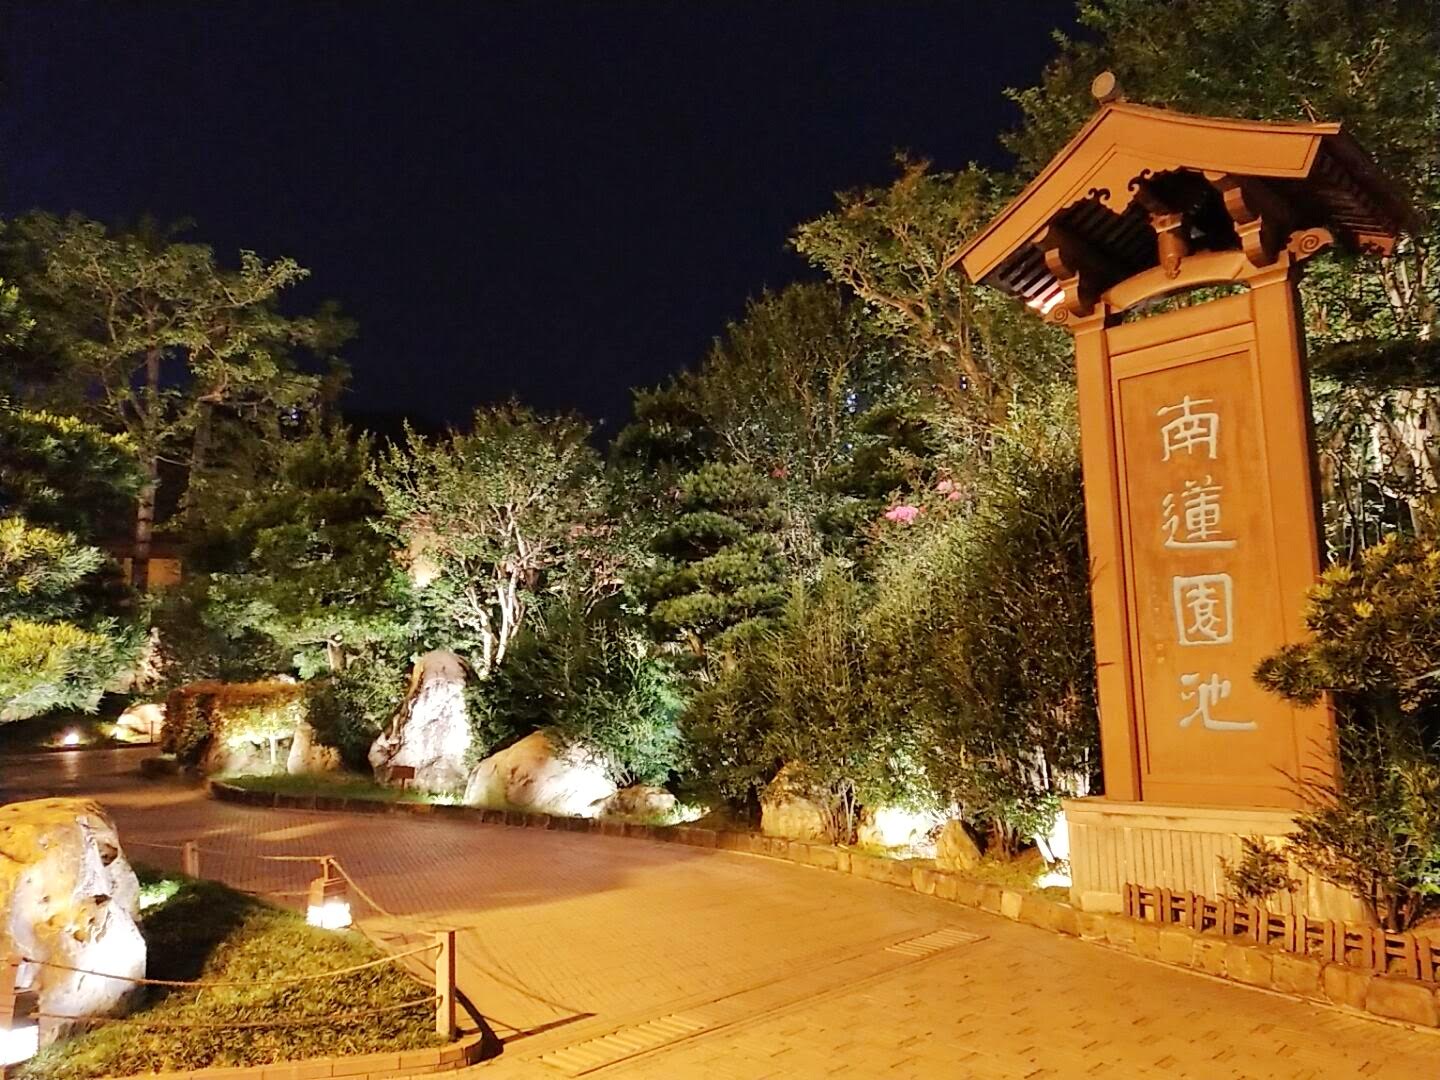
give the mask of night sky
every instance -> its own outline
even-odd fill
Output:
[[[831,208],[834,191],[889,181],[900,149],[947,167],[1004,162],[994,136],[1016,119],[1001,89],[1031,83],[1052,52],[1051,28],[1072,26],[1072,0],[952,0],[948,3],[762,2],[389,3],[9,3],[0,22],[0,213],[78,210],[101,221],[193,218],[197,238],[233,262],[237,248],[294,257],[314,272],[296,303],[336,298],[361,329],[346,355],[354,370],[349,408],[460,422],[476,404],[515,396],[545,409],[574,408],[614,426],[628,414],[629,391],[695,362],[748,297],[809,274],[785,243],[792,227]]]

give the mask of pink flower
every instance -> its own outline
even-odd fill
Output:
[[[957,491],[951,491],[947,496],[948,501],[958,501],[963,497],[961,492]]]
[[[949,479],[943,479],[936,486],[936,492],[944,494],[953,494],[955,491],[955,486],[953,481]]]
[[[884,518],[890,521],[905,524],[911,524],[922,512],[920,508],[910,505],[898,505],[885,512]]]
[[[777,479],[784,479],[788,477],[788,468],[782,465],[774,468],[771,472],[771,477]]]

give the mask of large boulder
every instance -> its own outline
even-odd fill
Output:
[[[306,720],[301,720],[297,725],[292,737],[286,763],[286,772],[291,775],[322,773],[337,771],[342,766],[338,749],[319,742],[315,730]]]
[[[956,819],[951,819],[944,824],[937,839],[936,864],[940,869],[950,871],[962,871],[973,870],[980,863],[982,856],[980,848],[964,823]]]
[[[828,843],[832,839],[830,816],[820,802],[812,798],[807,788],[797,781],[795,771],[792,766],[786,764],[767,786],[761,798],[761,830],[764,835],[796,840]]]
[[[616,786],[607,774],[602,758],[577,746],[559,749],[544,731],[536,731],[509,747],[481,761],[470,775],[463,798],[466,805],[493,808],[516,808],[565,816],[593,817],[599,812],[598,805],[616,794]]]
[[[675,796],[663,787],[648,785],[634,785],[619,790],[599,803],[597,807],[600,816],[652,819],[672,819],[678,814],[679,804]]]
[[[862,845],[884,848],[920,849],[929,852],[935,845],[935,837],[945,819],[943,815],[932,811],[913,811],[893,806],[882,806],[874,808],[867,807],[862,813],[857,829],[857,842]]]
[[[126,742],[154,742],[159,741],[164,724],[165,712],[165,703],[146,702],[132,705],[124,711],[116,721],[116,738]]]
[[[82,799],[61,798],[12,803],[0,809],[0,948],[37,963],[22,965],[20,977],[39,990],[39,1012],[50,1016],[109,1016],[122,1014],[138,993],[132,979],[145,977],[147,949],[139,928],[139,883],[120,846],[115,827],[96,802]],[[41,1022],[42,1041],[49,1042],[74,1026],[62,1020],[46,1019]]]
[[[389,783],[392,769],[407,766],[416,770],[410,786],[427,792],[450,792],[466,784],[466,757],[472,740],[464,692],[467,675],[465,664],[457,654],[446,650],[436,650],[419,657],[412,676],[411,692],[388,730],[372,744],[368,758],[380,783]]]

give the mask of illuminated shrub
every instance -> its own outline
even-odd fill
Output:
[[[161,740],[162,750],[173,754],[184,764],[217,764],[224,758],[220,752],[225,746],[243,743],[274,746],[278,741],[292,736],[296,726],[305,716],[304,688],[301,684],[279,681],[236,683],[205,681],[185,685],[172,691],[166,702],[166,717]]]

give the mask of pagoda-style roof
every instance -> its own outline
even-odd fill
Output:
[[[1192,254],[1237,251],[1256,268],[1271,264],[1286,247],[1302,258],[1333,240],[1352,249],[1387,254],[1412,218],[1409,210],[1357,143],[1336,123],[1277,123],[1204,117],[1117,101],[1105,104],[1043,171],[957,256],[969,278],[1004,290],[1045,314],[1062,301],[1071,314],[1087,314],[1101,295],[1120,282],[1152,270],[1176,278],[1183,260]]]

